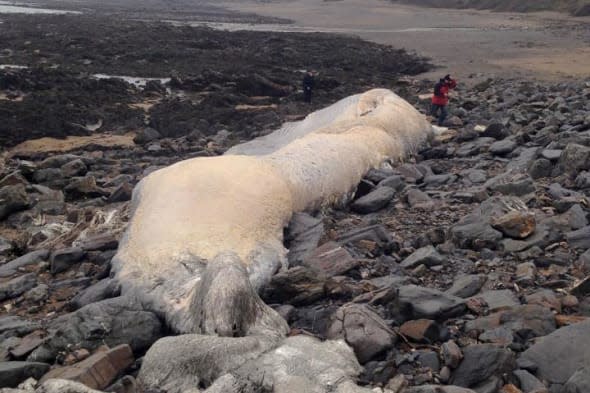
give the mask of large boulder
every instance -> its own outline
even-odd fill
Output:
[[[0,387],[15,387],[22,382],[31,377],[38,379],[46,373],[49,369],[49,364],[34,362],[10,361],[12,362],[0,362]]]
[[[590,332],[590,320],[585,321],[561,328],[542,338],[538,342],[523,353],[521,358],[535,364],[537,368],[536,376],[543,379],[553,384],[564,384],[580,369],[584,367],[590,368]]]

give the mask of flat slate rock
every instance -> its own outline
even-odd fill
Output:
[[[401,266],[405,268],[413,268],[422,265],[430,266],[441,265],[446,262],[446,258],[439,253],[432,245],[428,245],[430,246],[423,247],[417,250],[401,262]]]
[[[469,299],[481,299],[485,301],[490,311],[497,311],[503,309],[507,309],[515,306],[520,305],[520,302],[515,294],[510,290],[493,290],[489,291],[485,291]]]
[[[522,354],[521,359],[529,361],[537,366],[536,376],[540,379],[544,379],[555,384],[564,384],[580,369],[584,367],[590,368],[590,319],[582,322],[561,328],[546,336],[539,339],[538,342],[528,349]]]
[[[399,286],[399,301],[402,306],[410,306],[413,319],[425,318],[426,319],[446,319],[455,316],[462,315],[466,310],[465,300],[454,296],[449,295],[434,289],[412,285]]]
[[[0,266],[0,277],[7,277],[11,276],[15,274],[19,268],[40,262],[46,260],[49,256],[49,250],[43,249],[28,253],[5,264]]]
[[[392,188],[383,186],[377,188],[373,191],[366,195],[358,199],[352,203],[351,208],[354,211],[358,213],[365,214],[375,212],[380,210],[388,205],[395,195],[396,191]]]
[[[452,287],[446,290],[445,293],[453,296],[457,296],[463,298],[467,298],[476,294],[480,290],[487,280],[487,277],[484,275],[462,275],[464,276],[457,277],[454,281]]]

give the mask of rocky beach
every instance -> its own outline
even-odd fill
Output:
[[[443,129],[405,161],[389,161],[367,173],[347,202],[294,214],[284,234],[290,268],[279,271],[259,294],[289,325],[289,336],[279,349],[260,348],[256,358],[229,357],[220,365],[205,356],[205,377],[189,389],[171,384],[147,388],[151,371],[184,359],[191,344],[167,325],[161,315],[127,301],[110,267],[129,220],[132,191],[139,181],[156,170],[189,158],[220,156],[233,146],[273,132],[285,122],[298,120],[345,97],[378,87],[391,89],[423,113],[427,113],[437,62],[408,51],[340,34],[227,31],[164,21],[197,15],[212,22],[289,23],[281,18],[178,3],[176,12],[156,1],[146,3],[143,9],[106,2],[89,10],[64,2],[52,8],[79,11],[83,14],[0,14],[0,389],[1,393],[100,392],[135,393],[210,392],[577,393],[590,392],[590,231],[588,195],[590,188],[590,77],[558,78],[465,75],[451,97],[450,114]],[[312,104],[304,103],[300,85],[305,69],[318,71]],[[291,376],[288,387],[272,380],[272,373]],[[333,369],[346,370],[334,384],[325,382]],[[164,347],[179,348],[177,357],[160,355]],[[306,362],[312,352],[320,361]]]

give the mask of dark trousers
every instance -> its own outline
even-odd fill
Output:
[[[304,91],[304,101],[307,103],[311,103],[312,97],[312,89],[310,88],[305,88]]]
[[[448,111],[446,105],[440,105],[432,104],[431,109],[431,115],[433,116],[437,116],[437,114],[440,110],[440,114],[438,116],[438,126],[442,126],[443,125],[445,120],[448,115]]]

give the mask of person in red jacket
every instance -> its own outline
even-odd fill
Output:
[[[455,88],[457,84],[456,80],[452,79],[450,75],[447,74],[444,78],[440,79],[438,83],[434,86],[434,93],[432,97],[431,115],[436,117],[439,110],[438,119],[438,126],[442,126],[448,114],[447,106],[449,99],[448,94],[450,90]]]

